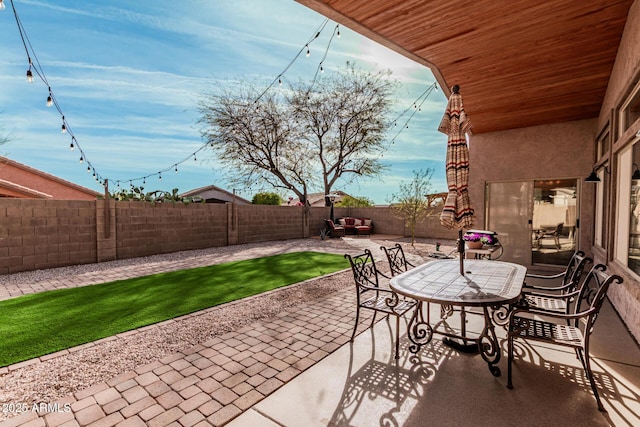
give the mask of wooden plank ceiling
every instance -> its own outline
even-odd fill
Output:
[[[430,67],[441,85],[448,88],[455,84],[460,85],[467,113],[471,119],[474,133],[480,133],[598,117],[629,9],[634,0],[501,0],[408,0],[402,1],[380,0],[296,0],[337,22]]]

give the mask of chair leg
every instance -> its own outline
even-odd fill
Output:
[[[370,327],[373,327],[374,323],[375,325],[375,320],[377,315],[377,311],[374,311],[374,313],[371,323]]]
[[[597,402],[598,410],[602,412],[607,412],[602,403],[598,392],[596,383],[591,369],[590,362],[590,358],[588,352],[584,355],[580,350],[580,359],[582,362],[586,372],[586,374],[590,382],[591,387],[594,395]]]
[[[395,344],[395,360],[399,359],[399,336],[400,316],[396,316],[396,325]]]
[[[508,379],[507,386],[509,389],[513,389],[512,378],[512,363],[513,359],[514,343],[514,339],[512,335],[508,335],[508,376],[507,374]]]
[[[350,341],[353,342],[356,332],[359,320],[359,314],[360,308],[361,307],[357,306],[356,315],[355,321],[354,328]]]

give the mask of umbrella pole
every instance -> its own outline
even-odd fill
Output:
[[[464,266],[465,248],[465,244],[463,238],[463,233],[462,229],[459,230],[458,241],[458,249],[460,261],[460,275],[464,276]]]

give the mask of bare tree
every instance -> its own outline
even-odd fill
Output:
[[[345,72],[336,73],[320,81],[316,90],[311,90],[303,85],[298,85],[289,99],[296,120],[301,127],[303,137],[313,148],[321,169],[322,183],[325,194],[329,194],[338,179],[348,174],[352,180],[361,177],[373,177],[378,175],[385,169],[378,158],[385,148],[383,143],[385,132],[390,123],[384,119],[391,107],[391,97],[397,83],[390,79],[391,71],[386,71],[374,73],[361,71],[348,62]]]
[[[427,196],[432,193],[431,178],[434,170],[429,168],[425,170],[413,171],[414,176],[411,182],[407,183],[401,183],[399,192],[392,195],[392,202],[390,206],[392,212],[395,216],[404,220],[411,233],[411,244],[414,245],[415,241],[415,228],[417,224],[422,222],[435,213],[437,207],[433,206]]]
[[[347,63],[346,72],[339,72],[315,81],[312,86],[300,83],[290,88],[281,99],[274,90],[259,95],[255,90],[246,89],[227,91],[222,95],[209,97],[200,104],[201,123],[205,125],[202,135],[222,162],[232,173],[232,182],[246,185],[261,180],[276,188],[283,188],[293,192],[305,204],[309,190],[321,188],[328,195],[339,178],[350,175],[354,179],[361,177],[372,177],[384,170],[377,157],[384,151],[383,137],[389,124],[384,118],[389,111],[395,83],[389,77],[391,72],[366,73]]]

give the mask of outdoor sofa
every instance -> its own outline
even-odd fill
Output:
[[[366,235],[371,235],[373,231],[373,224],[371,218],[360,218],[344,217],[337,220],[339,226],[343,227],[345,231],[345,234]]]

